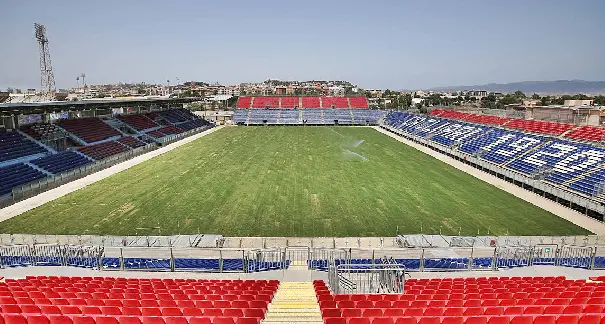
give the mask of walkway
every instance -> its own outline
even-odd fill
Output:
[[[495,186],[509,193],[534,205],[550,212],[578,226],[588,230],[598,235],[605,235],[605,223],[599,221],[550,200],[532,192],[524,189],[497,177],[493,176],[454,159],[390,132],[376,125],[374,129],[401,142],[435,158],[477,178]]]
[[[196,134],[152,151],[115,165],[111,167],[89,175],[85,177],[65,184],[61,186],[16,203],[10,206],[0,209],[0,221],[6,220],[21,214],[55,199],[59,198],[86,186],[111,176],[143,162],[191,142],[199,138],[212,133],[224,127],[225,126],[219,126],[200,133]]]

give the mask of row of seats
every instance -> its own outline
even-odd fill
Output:
[[[33,315],[7,314],[0,317],[0,323],[5,324],[259,324],[262,319],[249,317],[223,317],[219,316],[213,317],[199,316],[187,317],[169,316],[171,317],[149,316],[108,316],[104,315],[98,316],[70,315]]]
[[[30,182],[44,178],[46,175],[38,170],[35,169],[28,165],[21,163],[8,166],[0,167],[0,196],[2,196],[11,193],[13,188]]]
[[[241,124],[252,124],[256,125],[265,124],[327,124],[331,125],[338,124],[356,124],[354,125],[376,124],[386,115],[385,111],[378,110],[330,109],[305,109],[301,110],[295,109],[236,109],[233,116],[233,122]]]
[[[122,115],[118,116],[118,119],[134,128],[139,131],[160,126],[155,122],[149,118],[144,115],[134,115]]]
[[[93,143],[114,137],[121,136],[121,133],[104,122],[101,119],[94,117],[89,118],[73,119],[61,119],[57,124],[69,132],[88,143]]]
[[[588,282],[584,280],[568,280],[563,277],[493,277],[495,278],[415,279],[406,280],[404,294],[332,294],[323,281],[314,281],[314,286],[325,323],[441,323],[510,323],[577,323],[585,321],[589,323],[601,323],[605,314],[605,282]],[[560,296],[575,291],[586,293],[586,298],[567,299],[563,298],[554,298],[541,300],[537,303],[526,298],[532,293],[526,293],[519,295],[507,292],[508,287],[519,287],[521,286],[539,290],[544,289],[543,294],[549,293],[553,296]],[[501,293],[484,293],[485,289],[476,289],[481,286],[494,287],[503,287]],[[471,296],[455,292],[463,290],[467,287],[477,291]],[[602,296],[588,298],[594,293]]]
[[[28,276],[24,279],[8,279],[4,282],[0,282],[0,312],[5,323],[24,321],[29,324],[31,319],[50,323],[55,319],[62,318],[61,323],[103,323],[112,320],[116,323],[128,322],[161,324],[184,323],[260,323],[277,288],[279,282],[272,280],[214,280],[89,277]],[[193,289],[210,289],[221,294],[210,294]]]
[[[2,162],[20,158],[36,154],[47,153],[47,152],[43,147],[28,139],[19,133],[17,132],[12,132],[0,131],[0,162]]]
[[[139,140],[139,139],[132,136],[126,136],[121,138],[117,141],[131,148],[135,148],[145,146],[145,143]]]
[[[59,153],[40,158],[31,161],[29,162],[40,168],[53,174],[57,174],[77,168],[83,166],[92,162],[91,160],[75,152],[71,151],[58,152]]]
[[[594,141],[602,141],[605,133],[605,129],[601,127],[589,126],[581,126],[577,127],[573,124],[547,121],[518,119],[514,118],[509,118],[487,115],[478,115],[451,110],[435,109],[429,115],[452,119],[456,119],[470,122],[495,125],[501,125],[505,127],[513,128],[531,132],[558,136],[564,134],[565,137],[579,140]]]
[[[242,96],[238,98],[237,109],[268,109],[279,109],[277,108],[286,109],[302,108],[307,109],[333,108],[342,109],[365,109],[370,108],[366,97],[332,97],[328,96],[320,97],[284,97],[268,96],[270,97],[260,96],[253,97],[247,96]]]
[[[61,129],[54,124],[46,123],[34,123],[36,124],[31,124],[20,127],[21,131],[22,131],[30,136],[35,139],[38,140],[49,138],[61,138],[66,136]]]
[[[110,141],[101,143],[82,147],[77,150],[95,160],[101,160],[111,156],[125,152],[129,150],[128,147],[115,141]]]

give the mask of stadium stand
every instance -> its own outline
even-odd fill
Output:
[[[280,112],[279,119],[279,123],[282,124],[298,124],[299,122],[299,110],[285,109],[287,110],[281,110]]]
[[[514,119],[503,125],[506,127],[519,129],[531,132],[548,134],[555,135],[560,135],[571,129],[576,126],[573,124],[567,124],[555,122],[540,121],[536,120],[530,120]]]
[[[321,97],[322,107],[323,108],[349,108],[349,102],[346,97]]]
[[[279,97],[254,97],[251,107],[251,108],[266,109],[275,109],[279,108]]]
[[[60,120],[57,124],[70,133],[71,133],[87,143],[93,143],[115,137],[122,136],[119,132],[98,118],[84,118],[80,119],[68,119]]]
[[[300,106],[300,102],[299,104],[300,98],[298,97],[281,97],[280,100],[281,103],[280,108],[284,109],[293,108],[299,108]]]
[[[278,118],[279,110],[273,109],[254,109],[250,111],[248,123],[251,124],[262,124],[266,123],[273,124],[277,124]]]
[[[185,122],[192,119],[191,117],[186,115],[181,111],[176,109],[171,109],[173,110],[168,110],[160,112],[159,113],[164,119],[173,124],[176,124],[180,123]]]
[[[117,141],[123,144],[129,146],[127,147],[134,148],[141,147],[145,145],[145,143],[131,136],[126,136],[121,138]]]
[[[195,119],[187,122],[181,123],[177,127],[180,128],[184,130],[184,131],[188,131],[199,127],[208,126],[210,125],[207,121],[199,119]]]
[[[28,139],[18,132],[10,132],[0,131],[0,162],[3,162],[11,160],[48,152],[43,147]]]
[[[166,126],[156,130],[166,135],[170,135],[179,134],[183,132],[184,131],[180,128],[175,126]]]
[[[47,138],[57,137],[61,137],[65,136],[62,130],[54,124],[44,123],[37,123],[33,124],[25,125],[20,128],[23,132],[35,139],[39,140]]]
[[[323,110],[317,109],[304,109],[303,111],[302,109],[302,114],[303,122],[307,124],[314,125],[319,125],[324,124],[323,114]],[[304,101],[304,96],[303,99]]]
[[[509,121],[511,119],[502,117],[487,115],[478,115],[472,114],[465,119],[465,120],[469,122],[479,123],[483,124],[492,125],[503,125]]]
[[[95,160],[101,160],[114,155],[128,151],[127,146],[119,143],[115,141],[110,141],[101,143],[87,146],[79,148],[78,151],[90,157]]]
[[[349,323],[388,324],[463,324],[509,324],[550,324],[603,323],[605,319],[605,286],[600,282],[589,282],[585,280],[569,280],[564,277],[482,277],[484,278],[409,279],[405,281],[405,294],[332,294],[323,281],[313,281],[325,324]]]
[[[363,123],[375,124],[379,122],[386,114],[384,111],[374,110],[352,110],[353,115],[355,121]],[[360,108],[362,107],[357,107]]]
[[[323,112],[323,119],[326,124],[350,124],[353,122],[353,118],[351,114],[350,110],[325,109]]]
[[[53,174],[57,174],[74,169],[87,164],[91,163],[92,161],[77,153],[72,151],[66,151],[40,158],[31,161],[29,162],[44,170],[48,172]]]
[[[527,152],[546,141],[542,138],[521,133],[510,132],[498,129],[494,129],[483,136],[465,143],[459,147],[460,150],[471,154],[477,154],[483,159],[491,161],[499,164],[507,162]]]
[[[321,108],[320,98],[318,97],[303,97],[302,96],[301,101],[302,108],[306,108],[315,109]]]
[[[249,109],[251,105],[252,101],[252,97],[246,96],[242,96],[238,98],[237,108],[240,109]]]
[[[588,126],[581,126],[572,130],[564,135],[566,137],[579,140],[596,141],[602,141],[605,133],[605,129],[600,127]]]
[[[159,125],[147,117],[143,115],[121,115],[117,118],[136,129],[138,131],[139,131],[156,127],[160,126]]]
[[[248,118],[248,109],[236,109],[233,116],[233,122],[236,123],[243,123],[247,122]]]
[[[14,187],[30,182],[35,180],[44,178],[47,175],[23,163],[6,166],[0,168],[0,196],[10,193]]]
[[[212,323],[229,324],[257,324],[264,319],[268,304],[272,300],[278,285],[278,281],[262,280],[205,280],[183,279],[143,279],[100,277],[61,277],[29,276],[18,280],[8,279],[0,284],[2,317],[5,324],[41,324],[45,323],[104,324],[208,324]]]
[[[166,136],[167,135],[157,130],[152,130],[154,131],[147,132],[146,135],[148,135],[154,138],[158,139],[162,138]]]
[[[350,107],[353,109],[365,109],[369,108],[369,105],[366,97],[349,97]]]

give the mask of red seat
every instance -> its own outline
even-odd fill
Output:
[[[392,318],[388,317],[377,317],[372,320],[372,324],[392,324],[394,323]]]
[[[474,317],[470,317],[466,318],[465,323],[466,324],[487,324],[488,319],[486,318],[488,317],[480,316],[472,316]]]
[[[42,315],[43,314],[56,314],[60,315],[61,314],[61,310],[56,306],[46,305],[44,305],[40,307]]]
[[[212,321],[209,319],[211,318],[203,317],[193,317],[189,319],[189,324],[212,324]]]
[[[347,322],[345,318],[337,317],[333,317],[331,318],[324,318],[325,324],[347,324]]]
[[[533,324],[556,324],[556,321],[557,317],[553,315],[542,315],[535,317],[533,321]]]
[[[165,319],[166,324],[188,324],[188,322],[186,318],[184,317],[169,317]]]
[[[361,309],[349,308],[345,309],[342,309],[342,317],[350,318],[353,317],[361,317]]]
[[[510,321],[508,316],[493,316],[495,317],[490,317],[488,321],[488,324],[508,324]]]
[[[198,308],[194,308],[186,307],[188,308],[183,308],[181,309],[183,314],[183,316],[202,316],[202,310]]]
[[[237,319],[236,324],[259,324],[259,320],[255,318],[243,317],[241,317]]]
[[[438,317],[421,317],[419,321],[417,322],[420,324],[441,324],[441,319]]]
[[[383,313],[381,309],[372,308],[368,308],[363,311],[362,314],[363,317],[379,317],[383,316]]]
[[[223,316],[223,313],[221,309],[215,309],[209,308],[211,309],[204,309],[203,315],[206,316]]]
[[[98,324],[118,324],[118,322],[117,318],[110,316],[100,316],[95,318],[95,322]]]
[[[395,324],[416,324],[417,322],[417,318],[413,317],[401,317],[396,320]]]
[[[105,315],[121,315],[122,313],[119,307],[113,306],[106,306],[100,308],[102,314]]]
[[[442,324],[463,324],[464,322],[464,318],[462,317],[444,317],[442,321]]]
[[[348,324],[370,324],[370,320],[367,318],[360,317],[357,317],[353,318],[349,318],[348,320]]]
[[[244,316],[246,317],[250,317],[255,318],[264,319],[264,309],[254,308],[249,308],[244,310]]]
[[[578,324],[600,324],[603,317],[603,314],[599,315],[593,314],[584,314],[586,315],[582,315],[579,319]]]
[[[522,315],[524,316],[516,316],[511,319],[510,324],[532,324],[533,322],[533,317],[531,316],[526,316]]]
[[[51,315],[49,316],[48,316],[50,323],[51,324],[72,324],[73,322],[71,318],[67,316],[59,315]]]
[[[20,314],[3,314],[4,323],[7,324],[27,324],[27,321],[25,317],[24,317]]]
[[[162,317],[163,316],[181,316],[183,315],[180,309],[175,307],[165,307],[160,309]]]
[[[558,317],[556,323],[559,324],[577,324],[579,320],[579,315],[562,315]]]
[[[215,324],[235,324],[233,319],[228,317],[217,317],[213,319],[212,323]]]
[[[91,317],[87,316],[75,316],[71,319],[73,319],[73,324],[95,324],[95,320]]]
[[[384,309],[383,314],[385,316],[394,317],[398,317],[403,316],[403,309],[393,308],[386,308],[388,309]]]
[[[332,308],[322,309],[322,316],[325,317],[339,317],[341,316],[341,312],[340,309]]]
[[[150,316],[148,317],[143,317],[142,319],[142,323],[145,324],[165,324],[165,322],[163,318],[161,317]]]

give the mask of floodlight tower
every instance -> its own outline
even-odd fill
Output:
[[[45,26],[37,23],[34,24],[35,32],[35,36],[39,46],[40,63],[41,79],[41,90],[47,99],[53,99],[55,91],[55,82],[50,55],[49,48],[49,42],[46,34],[46,30]]]

